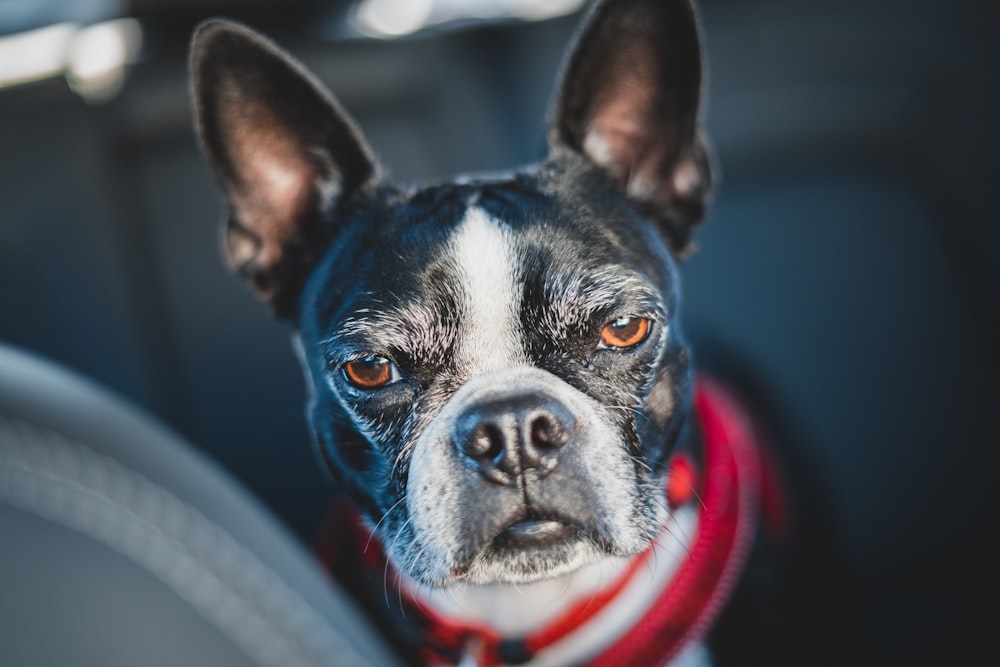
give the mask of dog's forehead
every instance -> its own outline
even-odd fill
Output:
[[[417,279],[419,286],[447,278],[483,286],[492,283],[499,287],[506,279],[539,276],[600,280],[616,273],[644,274],[658,284],[668,259],[662,242],[647,224],[641,224],[599,201],[586,201],[530,177],[521,176],[503,180],[456,183],[420,190],[393,206],[386,216],[389,221],[373,245],[386,261],[400,265],[401,270],[392,274],[404,284]]]
[[[649,275],[649,239],[636,239],[622,220],[608,220],[577,202],[563,201],[523,178],[487,183],[453,184],[416,191],[384,208],[378,229],[358,251],[368,256],[368,271],[353,277],[359,286],[326,325],[336,336],[369,339],[380,348],[406,351],[415,357],[456,356],[480,371],[521,362],[519,333],[525,300],[545,301],[554,326],[566,325],[594,310],[609,307],[624,298],[649,303],[662,297],[656,286],[663,275]],[[329,284],[343,284],[345,277],[337,276]]]

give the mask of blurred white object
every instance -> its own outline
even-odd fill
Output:
[[[585,0],[362,0],[356,5],[353,15],[353,26],[364,35],[386,38],[408,35],[425,28],[453,21],[474,19],[485,20],[513,19],[530,21],[548,19],[572,13],[581,7]]]
[[[108,99],[120,89],[124,81],[126,65],[134,61],[141,49],[142,33],[139,23],[133,19],[118,19],[85,26],[70,23],[61,23],[0,38],[0,88],[14,86],[64,75],[72,89],[89,101],[96,102]]]

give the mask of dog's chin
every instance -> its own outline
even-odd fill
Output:
[[[609,556],[586,539],[566,539],[535,546],[509,544],[504,538],[500,538],[476,556],[459,578],[460,581],[475,585],[506,584],[526,584],[570,573],[584,566]]]
[[[571,573],[587,565],[612,557],[631,556],[642,551],[648,544],[634,545],[632,549],[619,548],[604,540],[596,539],[581,528],[566,522],[550,519],[526,519],[514,523],[497,534],[469,558],[448,568],[448,575],[441,577],[428,576],[427,572],[413,576],[423,584],[433,587],[445,587],[457,584],[484,585],[511,584],[527,584]]]

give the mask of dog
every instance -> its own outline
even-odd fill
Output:
[[[736,585],[757,529],[766,477],[753,418],[725,385],[697,374],[679,320],[679,263],[690,250],[713,191],[713,169],[701,124],[702,46],[697,12],[689,0],[602,0],[589,8],[566,58],[549,123],[547,157],[501,177],[470,177],[431,186],[400,186],[386,178],[354,122],[313,75],[273,43],[242,25],[215,19],[200,26],[193,38],[191,68],[198,134],[230,205],[223,246],[230,266],[290,326],[309,390],[308,419],[321,459],[358,516],[359,534],[345,524],[333,532],[354,572],[367,572],[373,586],[353,586],[407,659],[416,664],[644,665],[712,663],[709,632]]]

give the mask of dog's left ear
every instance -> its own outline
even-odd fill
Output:
[[[698,23],[690,0],[606,0],[597,2],[585,20],[567,60],[550,127],[549,144],[554,151],[565,147],[582,154],[603,168],[623,192],[660,221],[675,251],[681,253],[689,248],[692,228],[704,215],[712,177],[704,141],[698,131],[702,68]]]
[[[278,316],[288,316],[300,288],[321,251],[337,231],[338,214],[348,202],[375,188],[380,175],[376,161],[355,125],[332,96],[305,68],[263,36],[241,25],[229,21],[211,20],[198,27],[191,46],[191,74],[198,129],[202,146],[228,197],[231,213],[225,232],[224,248],[231,268],[245,277],[258,297],[272,304]]]

